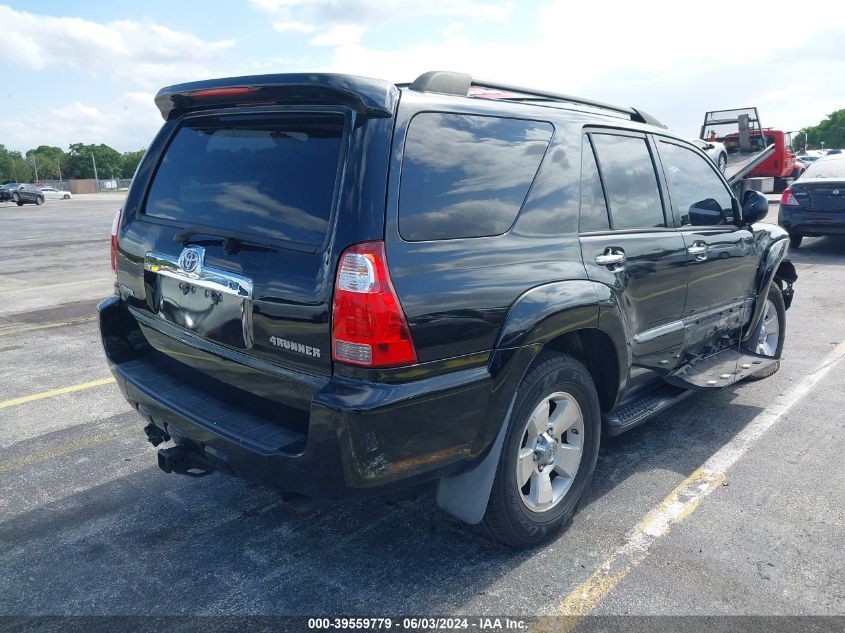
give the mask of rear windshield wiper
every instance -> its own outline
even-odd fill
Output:
[[[195,227],[188,227],[178,232],[174,237],[174,240],[186,246],[190,243],[198,245],[221,244],[225,253],[230,256],[236,254],[241,250],[254,250],[275,251],[276,249],[271,245],[253,241],[236,235],[219,235],[208,233],[206,229]]]

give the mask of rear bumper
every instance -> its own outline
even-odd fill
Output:
[[[779,224],[791,234],[809,236],[841,235],[845,234],[845,211],[805,211],[799,207],[788,205],[781,205],[779,209]]]
[[[493,382],[485,366],[400,384],[373,383],[336,375],[326,380],[310,399],[306,428],[285,425],[285,420],[256,416],[231,400],[222,401],[210,390],[180,380],[178,373],[156,362],[154,355],[136,342],[133,348],[126,331],[132,318],[115,295],[98,306],[102,338],[109,365],[125,398],[146,419],[213,468],[283,492],[291,492],[321,499],[342,499],[457,472],[480,457],[487,445],[484,423]]]

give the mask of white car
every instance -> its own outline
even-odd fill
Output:
[[[707,141],[700,139],[692,139],[691,142],[707,154],[710,159],[716,164],[720,172],[724,173],[727,165],[728,155],[725,145],[720,142],[714,141]]]
[[[72,196],[70,192],[56,189],[57,188],[46,186],[48,187],[41,187],[40,190],[44,195],[45,199],[71,199]]]

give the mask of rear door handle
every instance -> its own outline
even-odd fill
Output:
[[[708,247],[706,243],[697,241],[690,245],[687,249],[688,254],[698,261],[703,261],[707,259],[708,253]]]
[[[596,256],[595,261],[597,265],[604,266],[615,269],[620,269],[626,263],[626,256],[624,252],[621,248],[615,248],[609,247],[605,249],[604,253]]]

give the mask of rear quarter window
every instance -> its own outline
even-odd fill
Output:
[[[524,201],[551,139],[554,128],[550,123],[482,116],[439,113],[421,113],[412,118],[406,138],[402,166],[399,207],[399,232],[403,239],[410,241],[436,240],[500,235],[511,227]]]
[[[189,120],[180,127],[168,145],[150,186],[144,212],[147,216],[177,222],[182,225],[197,225],[251,234],[313,247],[322,246],[328,230],[341,156],[344,121],[343,115],[310,113],[299,115],[283,115],[259,121],[242,117],[218,117]]]

